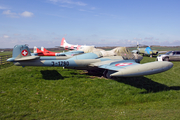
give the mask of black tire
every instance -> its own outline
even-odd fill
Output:
[[[169,58],[167,57],[163,59],[165,60],[163,61],[169,61]]]
[[[103,77],[107,78],[106,77],[107,71],[106,69],[103,73]]]
[[[110,79],[112,77],[108,74],[108,70],[105,70],[103,74],[104,77]]]

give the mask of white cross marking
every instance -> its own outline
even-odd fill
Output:
[[[125,66],[133,64],[131,63],[120,63],[118,64],[114,65],[116,66]]]
[[[28,53],[27,50],[24,50],[20,53],[24,56],[27,56]]]
[[[25,55],[28,53],[25,51],[22,53]]]

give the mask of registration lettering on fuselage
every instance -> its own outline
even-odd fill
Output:
[[[62,61],[56,62],[52,61],[52,66],[69,66],[69,61]]]

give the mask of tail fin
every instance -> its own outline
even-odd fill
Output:
[[[139,49],[139,43],[137,41],[137,49]]]
[[[64,41],[64,45],[68,44],[65,39]]]
[[[44,47],[41,47],[41,51],[44,52]]]
[[[61,45],[63,47],[65,43],[66,42],[64,37],[63,36],[61,43],[60,47]]]
[[[69,45],[66,41],[64,37],[63,36],[61,43],[61,45],[59,46],[63,47],[71,45],[70,43]]]
[[[35,45],[34,48],[33,53],[37,53],[37,47]]]
[[[26,45],[16,45],[15,47],[14,45],[12,58],[10,58],[6,61],[14,62],[12,61],[19,61],[30,60],[39,58],[39,56],[31,56],[31,53],[29,47]]]
[[[42,51],[35,46],[34,47],[34,53],[42,53]]]
[[[55,53],[48,50],[43,47],[41,47],[41,51],[45,53]]]
[[[11,57],[16,58],[20,58],[24,57],[31,56],[31,53],[28,47],[29,46],[23,45],[16,45],[13,50],[13,56]]]

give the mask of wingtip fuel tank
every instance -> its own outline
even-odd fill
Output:
[[[109,76],[122,77],[133,77],[138,76],[149,75],[158,73],[163,72],[167,70],[168,70],[173,67],[173,63],[165,61],[160,61],[162,62],[153,62],[137,65],[129,66],[125,68],[119,70],[119,71],[112,74]]]

